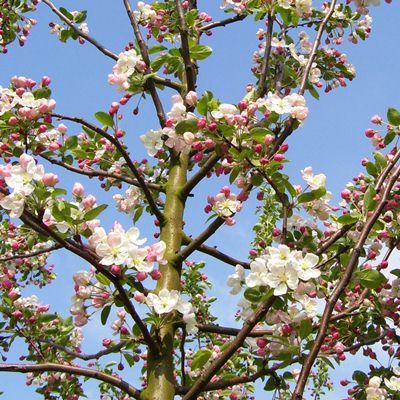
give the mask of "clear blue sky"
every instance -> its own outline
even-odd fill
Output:
[[[390,5],[384,4],[371,10],[374,21],[371,38],[357,45],[346,43],[341,47],[357,70],[357,78],[345,89],[337,89],[326,95],[322,94],[319,102],[309,99],[310,116],[305,123],[289,140],[290,150],[287,157],[293,162],[287,167],[288,173],[300,183],[300,169],[310,165],[327,175],[327,188],[337,195],[346,183],[361,170],[360,160],[372,151],[363,134],[372,114],[385,114],[387,106],[400,107],[399,84],[400,56],[398,50],[400,3]],[[89,44],[82,46],[73,41],[63,44],[49,34],[48,22],[57,20],[42,3],[35,16],[39,23],[32,31],[24,48],[12,45],[7,56],[0,56],[0,85],[7,86],[11,75],[23,75],[38,80],[45,74],[52,78],[53,97],[57,100],[57,112],[91,118],[97,110],[107,111],[110,103],[120,98],[115,88],[107,85],[107,76],[114,62],[101,54]],[[214,49],[214,55],[200,65],[199,93],[209,88],[223,102],[235,103],[242,97],[246,82],[252,82],[250,71],[252,53],[258,43],[255,35],[257,24],[242,23],[232,27],[215,30],[214,36],[202,39]],[[122,51],[125,44],[134,38],[121,1],[71,1],[55,2],[71,10],[79,8],[88,10],[88,22],[91,34],[116,53]],[[53,286],[40,293],[43,303],[51,302],[57,310],[68,310],[73,289],[71,271],[88,267],[74,257],[59,253],[52,258],[60,277]],[[224,227],[218,236],[210,240],[210,244],[216,244],[242,259],[247,255],[254,218],[251,211],[255,203],[249,202],[237,218],[237,226],[230,228]],[[134,147],[133,156],[140,160],[146,154],[139,144],[138,137],[149,129],[158,127],[151,103],[141,103],[140,116],[134,117],[127,111],[123,124]],[[229,307],[233,316],[238,298],[229,298],[224,283],[232,269],[211,260],[207,272],[215,283],[215,291],[224,298],[216,309],[223,316]],[[207,194],[214,194],[222,184],[209,187],[205,184],[190,204],[191,210],[187,215],[196,215],[196,219],[187,221],[188,233],[201,232],[207,217],[200,212],[206,203]],[[27,398],[33,400],[41,398],[23,386],[24,378],[5,374],[0,377],[0,389],[6,392],[4,398],[8,400]],[[97,349],[104,335],[95,327],[86,331],[91,343],[85,345],[89,351]],[[207,11],[217,19],[221,14],[216,0],[199,0],[199,8]],[[94,181],[86,185],[98,199],[111,203],[109,195],[103,196]],[[118,217],[111,204],[102,219],[107,227]],[[63,175],[66,188],[71,188],[76,178]],[[339,387],[328,399],[344,398],[343,392]],[[143,224],[138,225],[150,240],[153,232]],[[222,317],[221,323],[229,323],[233,318]],[[168,110],[170,93],[165,93],[166,105]],[[90,400],[98,396],[89,394]],[[80,131],[71,129],[72,134]],[[266,398],[261,394],[256,398]]]

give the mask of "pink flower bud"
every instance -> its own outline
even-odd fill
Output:
[[[375,131],[371,128],[369,128],[365,130],[365,136],[369,138],[370,138],[374,137],[375,133]]]
[[[159,280],[161,278],[162,274],[159,270],[154,270],[150,273],[150,277],[151,276],[153,280]]]
[[[139,303],[143,303],[145,300],[145,295],[143,293],[136,291],[134,294],[134,299]]]
[[[111,343],[111,339],[107,338],[105,339],[103,339],[102,344],[104,347],[108,347]]]
[[[374,115],[371,119],[371,123],[376,124],[381,124],[382,122],[382,118],[378,115]]]
[[[195,106],[198,100],[197,93],[193,91],[189,91],[185,98],[186,103],[190,106]]]
[[[84,193],[84,187],[81,183],[77,182],[76,182],[73,187],[72,192],[74,196],[78,197],[82,197]]]
[[[146,272],[140,271],[136,274],[136,279],[139,281],[145,281],[143,280],[147,279],[148,275]]]
[[[93,195],[89,195],[85,197],[82,202],[85,209],[88,209],[93,207],[96,203],[96,199]]]
[[[49,86],[51,83],[51,79],[47,76],[43,76],[41,80],[41,85],[44,87]]]
[[[57,131],[61,133],[61,134],[65,134],[66,133],[68,128],[63,124],[59,124],[57,127]]]
[[[112,265],[111,270],[111,272],[115,275],[119,275],[121,271],[121,267],[117,265]]]
[[[59,182],[59,180],[58,176],[52,173],[45,173],[42,179],[42,181],[44,185],[53,187],[54,186]]]

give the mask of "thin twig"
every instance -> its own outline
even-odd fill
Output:
[[[59,11],[57,7],[49,0],[42,0],[42,2],[48,6],[53,12],[72,29],[81,37],[88,41],[94,46],[101,52],[114,60],[118,60],[118,56],[114,53],[106,48],[96,40],[89,35],[80,30],[72,21]]]
[[[142,57],[146,65],[146,74],[151,74],[151,64],[150,60],[147,46],[140,31],[138,23],[135,17],[129,1],[130,0],[123,0],[124,5],[129,19],[139,46]],[[154,104],[156,111],[161,127],[164,127],[166,119],[165,112],[157,91],[154,80],[150,77],[146,82],[146,85],[148,88]]]
[[[0,366],[0,372],[10,372],[27,373],[31,372],[35,373],[50,372],[61,372],[76,376],[84,376],[110,384],[120,389],[136,399],[140,399],[140,391],[125,381],[118,377],[96,370],[69,365],[64,365],[52,363],[34,364],[36,365],[24,364],[10,364],[2,363]]]
[[[230,24],[240,21],[244,20],[248,15],[246,14],[237,14],[236,16],[221,20],[205,25],[199,29],[201,33],[202,32],[205,32],[213,29],[219,27],[224,27]]]
[[[182,5],[181,0],[175,0],[175,6],[177,11],[179,24],[179,29],[181,40],[181,47],[180,52],[184,62],[187,87],[187,92],[196,90],[196,72],[195,67],[191,59],[190,53],[188,29],[186,23],[184,12]]]
[[[0,258],[0,263],[6,262],[8,261],[20,259],[29,258],[39,255],[51,252],[55,250],[61,249],[63,247],[60,245],[55,245],[53,246],[37,250],[32,252],[20,254],[13,254],[15,255]]]
[[[274,19],[270,12],[267,17],[267,31],[266,35],[264,55],[262,63],[260,76],[259,81],[260,86],[258,92],[257,97],[262,97],[266,94],[268,89],[267,80],[269,69],[270,58],[273,28],[273,23]]]
[[[131,160],[129,155],[119,140],[102,129],[79,117],[75,117],[67,116],[59,114],[51,114],[53,117],[78,123],[92,130],[108,140],[115,146],[122,156],[133,174],[138,182],[138,183],[143,191],[147,201],[153,213],[162,224],[164,217],[162,213],[157,206],[153,197],[145,181]]]
[[[298,400],[302,399],[307,380],[313,364],[317,356],[326,334],[329,324],[330,319],[336,303],[344,290],[350,281],[363,247],[374,224],[379,217],[387,202],[391,191],[394,185],[397,181],[400,175],[400,167],[397,167],[396,171],[389,179],[385,187],[384,193],[375,210],[365,223],[358,240],[350,255],[348,263],[342,277],[327,301],[322,317],[319,330],[311,349],[304,362],[298,379],[297,384],[292,396],[292,400]]]
[[[217,153],[212,153],[208,158],[207,160],[202,166],[187,182],[184,187],[182,191],[183,196],[188,196],[190,193],[197,185],[208,173],[216,164],[219,161],[220,157]]]
[[[111,173],[105,171],[90,169],[83,169],[72,166],[64,162],[52,158],[42,154],[38,154],[52,164],[57,165],[72,172],[90,177],[103,177],[109,179],[113,179],[141,188],[139,182],[135,179],[130,178],[122,175],[121,174]],[[155,190],[161,192],[165,190],[161,185],[155,184],[151,182],[147,182],[146,185],[149,189]]]
[[[193,252],[197,250],[200,245],[204,243],[207,239],[215,233],[217,229],[225,223],[225,219],[221,218],[222,217],[217,217],[207,228],[194,239],[183,249],[178,253],[178,257],[183,260],[187,259]]]
[[[50,346],[67,354],[75,358],[78,358],[86,361],[95,359],[99,359],[103,356],[113,353],[118,352],[127,345],[128,341],[126,340],[120,342],[116,344],[98,352],[93,354],[85,354],[74,351],[64,346],[62,346],[50,340],[44,339],[39,339],[39,341],[46,343]]]
[[[198,394],[201,393],[212,378],[223,366],[241,346],[252,330],[263,317],[267,314],[275,299],[275,297],[271,297],[260,304],[250,318],[245,321],[239,334],[235,337],[227,348],[223,351],[219,355],[194,383],[182,400],[192,400],[197,399]]]

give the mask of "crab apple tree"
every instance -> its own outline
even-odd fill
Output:
[[[303,151],[290,145],[290,137],[308,119],[310,98],[344,88],[356,77],[356,70],[342,49],[344,42],[356,44],[369,38],[373,26],[369,8],[379,5],[379,0],[335,0],[314,3],[310,0],[226,0],[211,6],[218,18],[201,9],[203,2],[174,0],[131,3],[127,0],[112,2],[125,13],[131,39],[114,52],[92,37],[85,10],[68,10],[48,0],[6,0],[0,6],[0,42],[2,57],[13,57],[17,44],[24,45],[37,22],[33,17],[41,7],[53,14],[50,31],[61,42],[73,41],[96,50],[110,65],[103,82],[114,90],[114,101],[88,116],[65,115],[57,105],[49,76],[37,80],[15,75],[0,88],[0,345],[1,355],[0,372],[23,373],[42,398],[76,400],[87,397],[85,381],[95,382],[101,400],[252,399],[259,395],[270,399],[319,399],[334,387],[329,377],[336,364],[347,363],[348,374],[339,382],[348,388],[348,399],[400,399],[400,269],[396,269],[392,256],[400,246],[400,148],[400,111],[390,107],[385,116],[373,115],[362,139],[372,142],[372,154],[362,160],[363,170],[336,195],[341,201],[333,205],[333,194],[326,189],[326,176],[307,165],[300,171],[301,181],[285,173],[289,154]],[[222,30],[244,27],[255,28],[248,82],[239,98],[218,98],[201,82],[202,60],[217,58],[208,42]],[[80,267],[71,274],[70,287],[73,297],[66,310],[42,301],[40,289],[52,284],[63,265],[51,264],[54,252],[79,259]],[[233,229],[236,215],[251,210],[258,220],[248,235],[248,259],[235,259],[233,248],[223,253],[216,244],[218,231]],[[213,302],[226,309],[226,298],[215,298],[204,257],[219,264],[228,292],[239,297],[234,326],[222,326],[215,313]],[[150,118],[139,110],[140,101],[149,103],[154,111],[154,126],[146,132],[137,132],[122,116],[133,113],[134,118]],[[93,323],[103,336],[96,353],[85,352],[85,342],[90,341],[87,329]],[[200,217],[203,231],[193,234],[184,222]],[[355,371],[350,361],[354,355],[371,366]],[[139,161],[134,157],[140,145],[149,158]],[[154,237],[147,242],[140,230],[154,229]],[[104,221],[113,207],[116,221],[108,226]],[[203,200],[201,209],[192,206],[194,196]],[[112,192],[112,208],[101,199]],[[238,60],[246,54],[238,49]]]

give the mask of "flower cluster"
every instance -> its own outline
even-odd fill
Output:
[[[9,211],[12,218],[19,218],[23,212],[27,196],[31,195],[35,189],[35,182],[42,181],[45,175],[44,172],[44,167],[41,165],[37,165],[34,159],[30,156],[26,154],[22,154],[19,159],[19,163],[13,166],[9,164],[7,166],[0,169],[0,174],[4,179],[9,188],[13,189],[12,193],[3,197],[0,201],[0,206]]]
[[[248,288],[261,287],[271,287],[275,296],[285,295],[290,290],[295,291],[298,287],[301,281],[305,282],[320,277],[320,272],[316,267],[319,260],[318,256],[311,253],[304,254],[300,251],[292,251],[285,245],[279,245],[278,248],[271,247],[267,247],[265,254],[255,259],[250,265],[251,273],[244,279],[244,272],[240,266],[236,268],[236,273],[228,277],[228,286],[232,287],[231,293],[238,293],[244,280],[246,284]]]
[[[187,111],[183,98],[179,95],[174,95],[172,98],[172,105],[171,109],[167,114],[168,119],[164,128],[155,131],[151,130],[145,134],[140,136],[140,140],[146,148],[150,156],[154,156],[163,149],[164,142],[167,147],[179,152],[189,152],[192,147],[195,143],[196,135],[190,131],[186,131],[181,134],[175,130],[175,126],[182,121],[193,120],[196,125],[197,119],[194,113]],[[195,105],[197,101],[197,96],[195,92],[189,92],[185,99],[188,105]]]
[[[113,73],[108,75],[108,83],[112,85],[117,85],[119,91],[124,91],[128,90],[130,86],[129,79],[135,72],[142,72],[146,69],[146,65],[142,59],[140,55],[138,55],[135,49],[132,48],[128,50],[119,54],[117,62],[112,69]]]
[[[302,121],[307,118],[308,114],[308,109],[306,105],[304,97],[298,94],[294,93],[287,96],[281,97],[276,94],[269,92],[266,98],[260,101],[260,107],[265,107],[267,113],[275,112],[279,115],[288,114],[293,118]]]
[[[120,212],[123,212],[133,216],[136,206],[140,204],[143,198],[143,196],[139,188],[133,186],[129,186],[125,193],[125,195],[119,194],[114,195],[113,198],[117,203],[117,207]]]
[[[12,88],[0,88],[0,116],[16,108],[16,115],[8,122],[12,125],[18,124],[18,118],[29,120],[36,119],[50,112],[55,108],[56,104],[55,100],[41,97],[36,98],[34,93],[31,90],[35,87],[37,83],[31,79],[20,76],[21,77],[14,76],[11,80]]]
[[[234,221],[231,217],[242,209],[242,202],[238,200],[237,196],[231,192],[229,187],[225,186],[221,190],[215,197],[209,196],[208,199],[208,204],[205,208],[206,213],[213,211],[220,217],[225,219],[228,225],[234,224]]]
[[[146,239],[139,239],[140,232],[138,228],[133,227],[126,232],[120,224],[115,223],[111,231],[107,235],[104,228],[99,227],[95,228],[93,234],[89,239],[89,243],[95,250],[97,255],[101,258],[100,263],[106,266],[112,267],[111,270],[116,273],[120,271],[120,266],[124,264],[129,268],[133,268],[137,271],[143,273],[150,273],[153,269],[153,262],[164,263],[163,257],[166,248],[165,243],[161,241],[150,246],[138,247],[145,243]]]
[[[146,299],[146,304],[150,307],[152,307],[157,314],[164,314],[169,313],[175,310],[179,312],[183,315],[183,321],[185,322],[188,333],[195,333],[197,332],[195,316],[195,311],[196,311],[190,302],[181,299],[178,291],[174,290],[170,291],[166,289],[162,289],[158,294],[149,293]]]
[[[94,277],[94,270],[89,271],[80,271],[74,274],[73,278],[74,282],[74,289],[75,293],[71,300],[72,300],[72,305],[69,312],[74,316],[74,325],[78,327],[86,325],[88,321],[89,316],[86,310],[88,305],[85,305],[85,301],[90,300],[91,306],[97,309],[103,308],[106,304],[112,300],[111,294],[105,286],[98,282],[92,282],[92,278]]]

